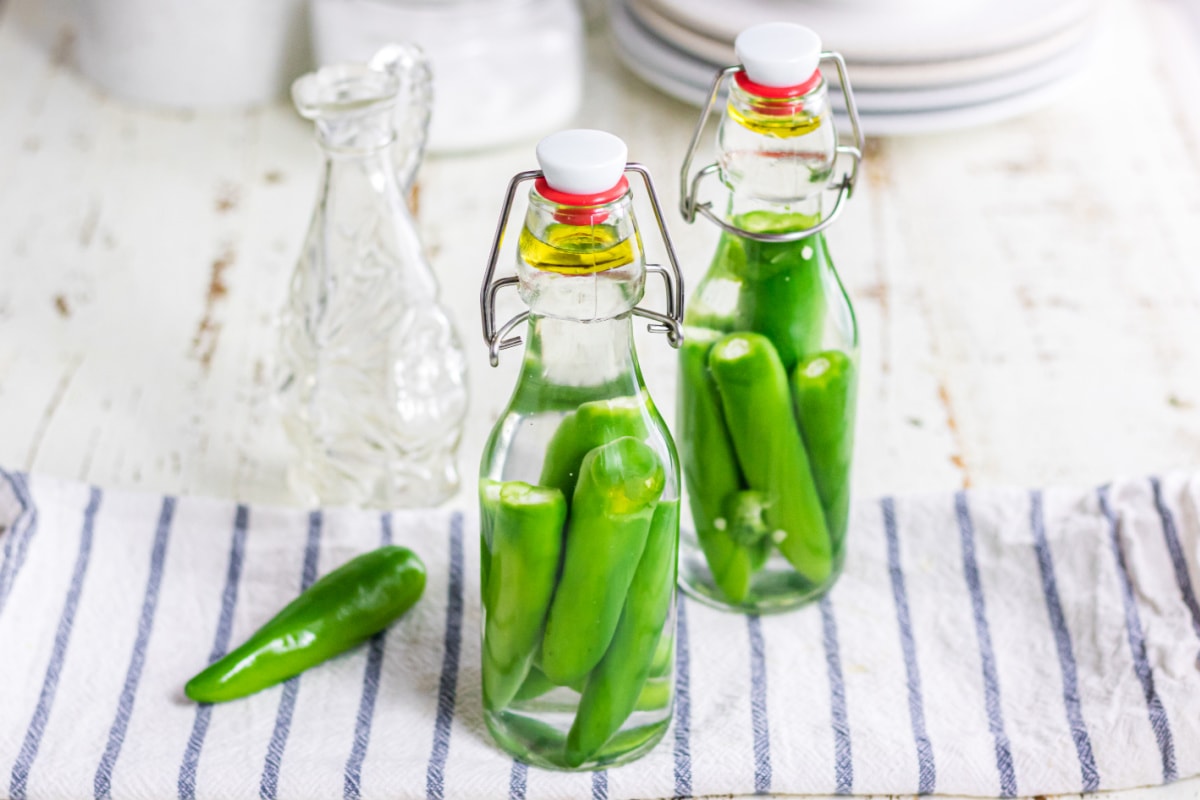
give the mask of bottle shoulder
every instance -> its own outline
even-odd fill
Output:
[[[853,352],[857,349],[857,327],[851,303],[833,266],[823,234],[817,234],[794,242],[764,243],[728,234],[722,236],[711,265],[689,300],[685,317],[685,339],[709,342],[731,332],[757,332],[769,337],[787,368],[794,366],[801,358],[824,348]]]
[[[544,484],[549,463],[569,444],[582,456],[586,450],[621,437],[630,436],[650,446],[662,461],[669,491],[663,496],[678,496],[678,460],[674,441],[665,420],[644,386],[634,393],[609,393],[596,389],[586,395],[570,391],[558,391],[551,397],[542,396],[540,403],[532,403],[519,383],[511,401],[492,429],[481,458],[480,477],[494,480],[519,480],[535,485]]]

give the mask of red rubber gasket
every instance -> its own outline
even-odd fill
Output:
[[[606,205],[620,198],[630,189],[626,177],[622,176],[618,183],[608,190],[595,194],[574,194],[556,190],[549,186],[544,177],[536,179],[534,187],[538,194],[547,200],[556,204],[575,207],[582,207]]]
[[[802,96],[813,90],[822,78],[819,68],[803,83],[794,86],[784,87],[775,87],[767,86],[753,82],[749,78],[744,70],[735,73],[735,80],[740,88],[750,94],[767,99],[789,99]]]

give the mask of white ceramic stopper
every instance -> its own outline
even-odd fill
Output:
[[[822,46],[819,36],[809,28],[793,23],[773,22],[756,25],[745,29],[735,39],[735,52],[748,77],[752,82],[765,86],[779,88],[795,86],[805,83],[818,68]]]
[[[542,139],[537,145],[536,154],[539,165],[550,188],[568,194],[590,195],[602,193],[613,188],[623,175],[627,159],[627,146],[619,137],[603,131],[584,129],[573,129],[552,134]]]

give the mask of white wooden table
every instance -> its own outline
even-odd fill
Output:
[[[965,132],[871,141],[859,193],[828,238],[861,323],[863,372],[855,488],[861,495],[1001,484],[1098,483],[1117,476],[1200,466],[1200,9],[1193,0],[1112,0],[1093,67],[1053,108],[1013,121]],[[0,465],[117,487],[232,497],[253,502],[292,503],[283,479],[288,450],[270,407],[273,325],[314,198],[318,159],[308,126],[284,104],[251,112],[194,114],[146,111],[112,101],[78,77],[69,24],[39,0],[11,0],[0,14]],[[486,434],[516,381],[516,353],[491,370],[478,331],[478,286],[506,180],[534,163],[531,143],[500,151],[429,160],[420,177],[419,222],[469,354],[472,407],[460,459],[468,487]],[[656,175],[688,280],[701,276],[717,237],[706,223],[687,228],[675,214],[677,170],[696,112],[647,88],[617,64],[602,30],[590,38],[587,104],[577,122],[617,133]],[[638,347],[648,382],[661,407],[674,407],[674,356],[663,338],[641,333]],[[1200,779],[1124,795],[1166,800],[1200,797]]]

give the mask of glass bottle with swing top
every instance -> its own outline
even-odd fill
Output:
[[[598,769],[628,762],[649,751],[663,735],[671,719],[673,701],[675,596],[680,485],[674,442],[643,381],[633,340],[633,317],[644,317],[678,346],[683,290],[648,172],[641,166],[627,163],[625,143],[604,131],[570,130],[549,136],[537,146],[539,170],[517,174],[510,183],[481,295],[484,335],[494,366],[502,350],[522,343],[508,334],[521,323],[526,325],[524,359],[516,387],[486,446],[480,469],[483,700],[486,724],[501,748],[529,764],[559,769]],[[670,270],[647,265],[626,174],[642,177],[668,252]],[[517,189],[532,180],[513,276],[497,277],[494,270]],[[501,327],[496,324],[494,306],[496,291],[515,285],[528,310]],[[663,276],[667,285],[667,309],[660,313],[640,306],[648,273]]]
[[[859,338],[853,309],[833,265],[823,232],[837,218],[853,190],[863,145],[853,98],[840,55],[823,51],[817,34],[797,24],[771,23],[743,30],[734,44],[740,63],[717,74],[681,171],[681,211],[689,223],[701,215],[722,230],[712,263],[689,301],[680,364],[677,434],[691,520],[681,544],[681,586],[707,604],[752,613],[783,611],[818,598],[832,586],[841,570],[850,499],[850,470],[854,436]],[[692,162],[722,85],[728,83],[728,97],[717,129],[717,161],[691,175]],[[854,135],[854,144],[839,143],[821,64],[836,68]],[[726,195],[721,210],[697,196],[705,178],[717,175]],[[849,162],[847,172],[833,179],[839,155]],[[832,209],[823,209],[824,194],[831,189],[837,192]]]

